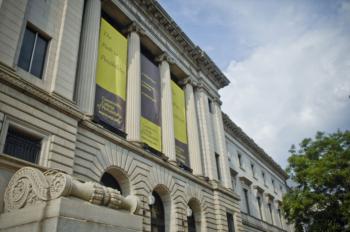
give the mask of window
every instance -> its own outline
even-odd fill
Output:
[[[262,172],[262,177],[264,185],[266,186],[266,183],[265,174],[266,173]]]
[[[213,113],[212,104],[211,98],[210,100],[208,97],[208,104],[209,112],[212,113]]]
[[[268,203],[268,206],[270,214],[271,219],[271,223],[274,224],[272,212],[272,207],[271,203]]]
[[[49,41],[37,32],[27,26],[25,30],[22,44],[21,48],[18,62],[18,66],[34,75],[39,78],[42,78],[46,53],[47,45]]]
[[[233,232],[235,231],[234,222],[233,215],[230,213],[226,213],[228,226],[228,232]]]
[[[259,212],[261,220],[263,220],[262,211],[261,199],[259,195],[257,198],[258,208],[259,206]]]
[[[42,137],[37,136],[17,128],[10,125],[8,129],[6,137],[4,146],[3,153],[34,163],[38,163],[42,144]]]
[[[237,172],[232,169],[230,169],[231,179],[233,189],[237,188],[236,187]]]
[[[101,184],[107,187],[108,187],[118,190],[122,195],[122,190],[120,185],[116,179],[110,174],[107,172],[106,172],[102,175],[101,180]]]
[[[271,179],[271,181],[274,192],[276,192],[275,185],[275,183],[273,179]]]
[[[281,210],[279,207],[278,210],[277,209],[279,217],[281,225],[282,229],[283,227],[283,223],[282,219]]]
[[[216,166],[217,170],[218,180],[221,180],[220,163],[219,157],[220,159],[219,154],[215,153]]]
[[[154,204],[150,206],[151,216],[151,231],[154,232],[164,232],[165,230],[165,222],[164,207],[161,198],[158,194],[158,193],[154,191],[152,194],[154,196],[155,200]]]
[[[250,214],[249,201],[248,194],[248,190],[247,189],[243,189],[244,195],[246,206],[247,212],[249,216]]]
[[[254,165],[255,164],[251,163],[251,169],[253,177],[255,177],[255,172]]]
[[[188,230],[188,232],[196,232],[196,222],[194,213],[192,209],[191,210],[191,215],[189,216],[187,216]]]
[[[241,154],[238,154],[239,167],[242,168],[243,168],[242,165],[242,158]]]

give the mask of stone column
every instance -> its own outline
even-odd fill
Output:
[[[162,152],[168,157],[170,162],[174,163],[176,162],[175,139],[174,131],[173,110],[171,80],[170,65],[168,64],[174,61],[166,54],[164,53],[156,59],[159,63],[159,67],[161,82],[161,96],[162,128]]]
[[[101,0],[85,0],[85,9],[82,27],[80,43],[79,54],[79,62],[77,71],[76,94],[76,98],[77,104],[82,112],[88,115],[93,115],[94,103],[95,96],[96,74],[96,70],[98,54],[98,49],[99,33],[101,13]]]
[[[199,136],[196,107],[195,102],[193,88],[193,82],[190,78],[185,81],[185,97],[186,109],[187,129],[188,141],[189,155],[190,165],[194,173],[192,174],[202,176],[203,174],[201,156]]]
[[[203,159],[205,174],[209,179],[214,180],[218,179],[215,162],[215,155],[214,140],[212,132],[212,124],[209,110],[208,101],[208,97],[203,85],[200,83],[195,90],[195,97],[198,115],[199,128],[200,134],[201,144],[201,148],[203,156]]]
[[[126,113],[126,128],[127,138],[129,141],[133,141],[140,142],[141,138],[140,135],[141,101],[141,69],[140,46],[140,38],[139,34],[143,34],[142,30],[136,23],[132,23],[128,30],[129,33],[128,38],[128,58],[127,81],[127,90]]]
[[[233,189],[232,188],[232,184],[230,180],[230,173],[227,148],[226,145],[226,141],[224,128],[223,124],[221,108],[220,107],[221,103],[219,99],[217,98],[212,102],[214,118],[213,116],[214,131],[216,142],[217,147],[217,151],[219,154],[221,168],[222,182],[224,186],[224,187]]]

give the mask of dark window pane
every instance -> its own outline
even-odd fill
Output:
[[[219,156],[218,154],[215,154],[216,165],[217,169],[218,180],[221,180],[220,163]]]
[[[190,217],[189,215],[187,218],[188,226],[188,232],[196,232],[195,217],[193,211]]]
[[[165,230],[165,226],[164,209],[162,201],[159,195],[155,192],[152,193],[155,198],[155,202],[154,204],[150,206],[151,216],[151,232],[164,232]]]
[[[101,181],[100,181],[104,186],[112,188],[118,190],[122,195],[122,191],[120,186],[117,180],[110,174],[106,172],[105,172],[101,178]]]
[[[27,28],[26,28],[23,40],[19,58],[18,65],[18,66],[27,71],[29,71],[29,69],[31,58],[35,40],[35,33]]]
[[[228,228],[228,232],[233,232],[235,231],[234,224],[233,215],[231,213],[227,213],[227,218]]]
[[[41,139],[37,138],[34,138],[22,132],[10,127],[7,134],[5,143],[4,152],[4,153],[30,162],[37,163],[41,147]]]
[[[40,36],[39,35],[36,42],[35,49],[32,64],[31,70],[30,72],[34,75],[40,78],[41,78],[43,70],[44,63],[46,51],[47,43],[47,41]]]

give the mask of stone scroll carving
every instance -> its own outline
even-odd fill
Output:
[[[85,182],[83,183],[75,179],[71,176],[56,170],[49,170],[44,173],[35,168],[29,167],[24,167],[16,172],[11,179],[6,189],[4,198],[5,208],[6,211],[11,211],[23,208],[40,202],[44,202],[58,198],[62,196],[67,197],[72,196],[89,202],[93,204],[104,206],[114,209],[125,209],[133,213],[137,210],[138,204],[137,197],[130,195],[126,197],[121,196],[119,191],[94,182]]]

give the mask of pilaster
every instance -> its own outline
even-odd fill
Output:
[[[189,153],[190,165],[194,173],[192,174],[202,176],[203,174],[200,146],[198,126],[197,119],[197,115],[195,101],[194,96],[193,85],[192,87],[193,82],[190,78],[185,81],[185,92],[187,127],[188,143]]]
[[[80,46],[79,53],[79,62],[77,71],[76,94],[76,98],[77,104],[82,112],[88,115],[93,115],[96,81],[96,69],[98,53],[99,29],[100,25],[101,9],[101,0],[86,0],[85,3],[85,8],[83,22],[82,26]]]
[[[215,161],[215,155],[214,140],[212,132],[213,132],[208,103],[208,97],[206,92],[200,83],[195,90],[195,98],[197,109],[200,135],[201,145],[201,151],[202,149],[204,168],[205,172],[205,176],[209,177],[209,179],[213,180],[217,180],[218,178],[216,170]]]
[[[170,162],[176,162],[175,138],[174,131],[173,108],[171,81],[170,65],[173,61],[167,54],[163,53],[156,59],[159,63],[159,67],[161,82],[161,100],[162,122],[162,152],[168,157]]]
[[[212,103],[214,114],[213,120],[214,128],[215,139],[216,139],[217,150],[219,154],[220,164],[221,165],[222,181],[224,187],[233,189],[232,188],[232,184],[230,180],[230,171],[228,162],[228,155],[226,146],[226,142],[224,129],[223,125],[222,114],[220,106],[221,103],[219,99],[214,99],[213,103]]]
[[[143,30],[135,23],[132,23],[128,29],[128,58],[127,81],[127,90],[126,113],[126,127],[127,139],[130,141],[134,141],[138,142],[141,141],[140,133],[141,103],[141,69],[140,46],[140,34],[143,34]]]

